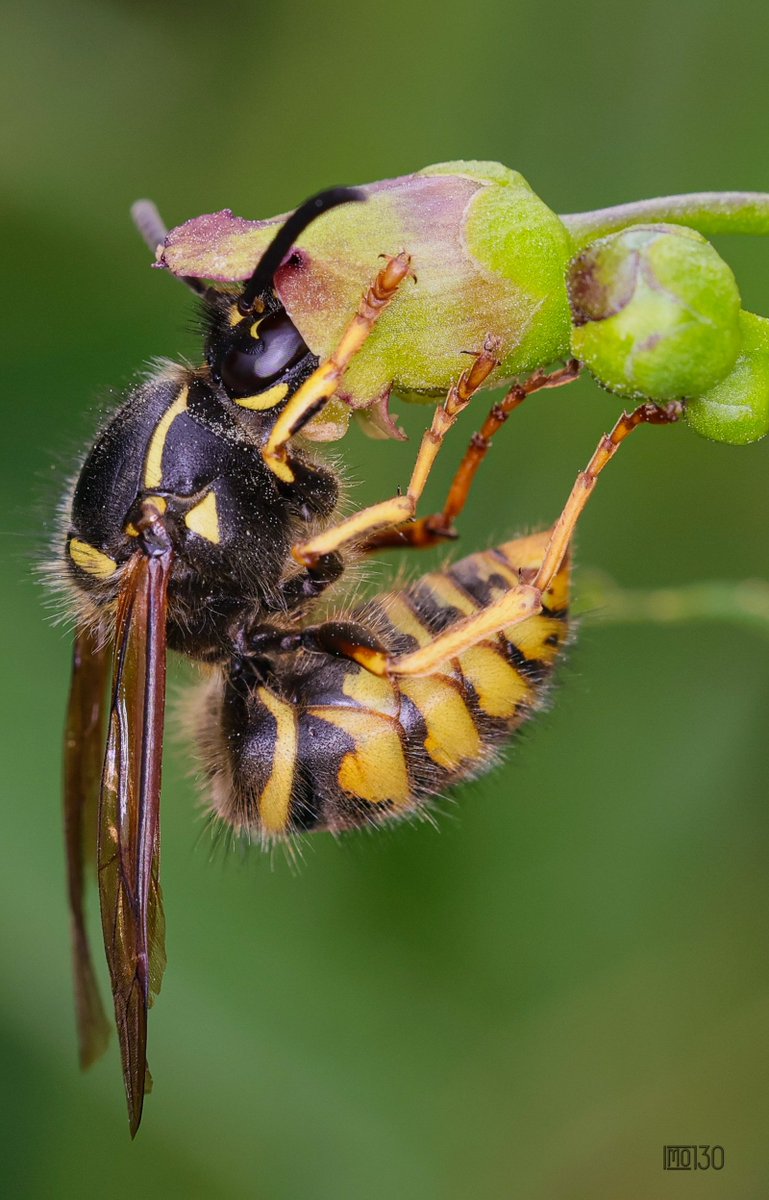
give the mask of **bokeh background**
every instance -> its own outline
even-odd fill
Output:
[[[459,792],[435,829],[421,825],[337,843],[319,836],[296,872],[279,856],[210,854],[182,747],[168,751],[162,814],[170,966],[151,1024],[151,1064],[157,1081],[137,1143],[129,1144],[116,1049],[84,1079],[76,1068],[60,811],[60,738],[69,667],[68,638],[50,623],[30,566],[45,541],[54,496],[93,431],[97,402],[155,355],[197,355],[188,296],[173,280],[153,271],[127,216],[137,195],[153,196],[171,223],[224,206],[251,217],[285,210],[322,185],[372,181],[459,156],[498,159],[521,170],[554,209],[566,212],[667,192],[723,187],[769,190],[769,9],[747,0],[647,0],[645,5],[491,0],[355,5],[346,0],[269,5],[32,0],[16,7],[2,45],[4,335],[2,514],[3,811],[0,886],[3,1192],[14,1197],[220,1197],[589,1200],[678,1196],[763,1197],[769,1187],[767,768],[769,642],[735,624],[585,626],[560,675],[555,708],[528,731],[502,771]],[[602,568],[625,587],[767,577],[768,444],[738,450],[710,445],[683,429],[642,431],[607,474],[579,532],[578,569]],[[606,396],[583,384],[524,407],[500,439],[462,526],[467,549],[550,521],[614,410]],[[350,438],[344,449],[361,501],[383,497],[405,482],[415,448]],[[737,271],[747,308],[768,312],[769,244],[736,239],[718,244]],[[725,1170],[696,1178],[662,1173],[662,1145],[670,1142],[723,1144]],[[439,498],[475,419],[468,417],[437,472],[430,498]],[[416,409],[406,419],[415,435],[428,415]]]

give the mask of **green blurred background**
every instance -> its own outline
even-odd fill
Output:
[[[769,190],[769,9],[747,0],[605,5],[527,0],[388,4],[78,3],[33,0],[17,8],[2,48],[5,308],[3,521],[4,803],[0,880],[3,1192],[14,1197],[206,1197],[596,1200],[677,1196],[764,1197],[769,1189],[767,760],[769,642],[731,625],[607,627],[587,623],[561,672],[555,708],[531,729],[495,776],[459,791],[439,822],[345,841],[311,840],[298,873],[278,856],[210,854],[183,748],[171,745],[165,774],[163,863],[170,967],[151,1025],[151,1064],[157,1081],[137,1143],[129,1143],[116,1051],[81,1079],[75,1059],[59,793],[60,737],[69,666],[68,638],[48,621],[30,564],[43,545],[53,499],[93,429],[95,404],[155,355],[197,357],[189,297],[173,280],[153,272],[127,217],[132,199],[150,194],[171,223],[227,205],[246,216],[271,216],[329,183],[373,181],[454,157],[496,158],[520,170],[554,209],[565,212],[673,191],[726,187]],[[738,450],[708,444],[684,429],[642,431],[607,474],[579,532],[578,567],[601,567],[626,586],[682,585],[695,579],[767,577],[768,444]],[[466,549],[551,521],[614,408],[592,385],[583,384],[525,406],[500,438],[463,525]],[[383,497],[405,482],[415,448],[352,438],[344,449],[361,501]],[[747,308],[768,313],[769,244],[737,239],[718,244],[737,272]],[[719,1175],[662,1174],[662,1143],[722,1143],[727,1165]],[[446,452],[429,498],[440,496],[478,412]],[[427,414],[415,409],[406,418],[416,434]]]

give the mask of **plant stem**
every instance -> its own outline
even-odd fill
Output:
[[[634,224],[664,222],[681,224],[691,227],[706,236],[731,233],[761,235],[769,234],[769,194],[757,192],[702,192],[649,199],[582,213],[567,214],[560,217],[571,233],[579,249],[593,240]]]
[[[600,572],[587,572],[583,576],[575,608],[586,618],[605,623],[651,623],[672,624],[696,620],[721,621],[741,626],[769,638],[769,582],[760,580],[702,582],[674,588],[643,590],[625,590]]]

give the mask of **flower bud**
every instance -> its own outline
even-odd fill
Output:
[[[723,379],[734,365],[740,348],[740,296],[732,271],[705,238],[688,227],[664,224],[632,227],[593,242],[572,261],[566,276],[573,318],[572,353],[584,363],[602,386],[623,397],[663,402],[702,393]]]
[[[372,414],[367,426],[381,436],[397,436],[397,426],[385,407],[388,395],[433,404],[466,369],[465,351],[481,349],[489,331],[501,339],[500,362],[488,382],[489,386],[519,378],[568,356],[571,322],[563,275],[576,246],[564,224],[534,192],[520,174],[494,163],[458,162],[435,165],[410,175],[362,187],[368,202],[335,207],[301,233],[294,251],[278,269],[273,280],[278,297],[310,350],[322,360],[333,352],[386,256],[408,251],[413,271],[345,373],[337,394],[349,408]],[[249,222],[226,210],[193,219],[170,231],[159,253],[159,262],[179,276],[227,282],[247,281],[285,217]],[[332,425],[327,421],[308,432],[331,437]]]
[[[734,367],[720,382],[700,396],[688,400],[685,407],[685,416],[688,422],[699,434],[712,440],[738,445],[743,445],[757,440],[769,433],[769,320],[744,311],[740,316],[742,346]]]

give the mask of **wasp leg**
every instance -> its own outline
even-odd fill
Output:
[[[444,439],[458,417],[498,363],[499,340],[489,335],[486,339],[482,351],[476,355],[472,364],[451,387],[445,400],[435,411],[431,426],[424,434],[406,493],[363,509],[338,524],[294,548],[294,557],[305,566],[310,566],[322,556],[336,551],[345,545],[368,537],[365,544],[369,546],[379,530],[389,531],[412,518]]]
[[[369,646],[337,648],[376,675],[409,676],[428,674],[481,641],[501,632],[542,611],[542,595],[549,588],[566,556],[576,525],[600,474],[632,431],[642,424],[670,424],[680,419],[683,410],[680,401],[662,407],[651,403],[642,404],[630,413],[623,413],[609,434],[602,438],[587,466],[578,476],[561,513],[552,529],[540,566],[521,573],[519,583],[476,614],[469,616],[410,653],[394,657]]]
[[[675,401],[663,406],[648,402],[641,405],[631,412],[622,414],[609,434],[601,439],[586,469],[578,475],[567,501],[551,532],[551,536],[540,567],[531,584],[541,590],[548,586],[565,555],[576,525],[596,484],[599,475],[629,435],[642,424],[664,425],[674,423],[681,419],[683,411],[681,402]]]
[[[362,347],[379,317],[392,300],[401,284],[410,272],[410,256],[403,252],[388,260],[362,299],[356,314],[346,329],[336,349],[328,359],[320,365],[291,398],[278,419],[262,451],[265,462],[279,479],[287,483],[293,482],[294,474],[288,459],[287,444],[330,400],[351,360]]]
[[[282,586],[281,593],[283,603],[288,611],[292,611],[315,599],[340,578],[345,567],[339,555],[329,554],[323,556],[312,566],[289,578]]]
[[[442,511],[410,523],[374,534],[365,545],[366,551],[392,547],[428,548],[443,541],[456,538],[455,522],[464,509],[477,472],[490,449],[493,438],[513,411],[530,395],[540,390],[559,387],[578,379],[582,365],[576,360],[571,360],[566,366],[552,373],[537,372],[524,382],[513,386],[501,401],[493,406],[480,432],[474,434],[451,484],[447,498]]]

